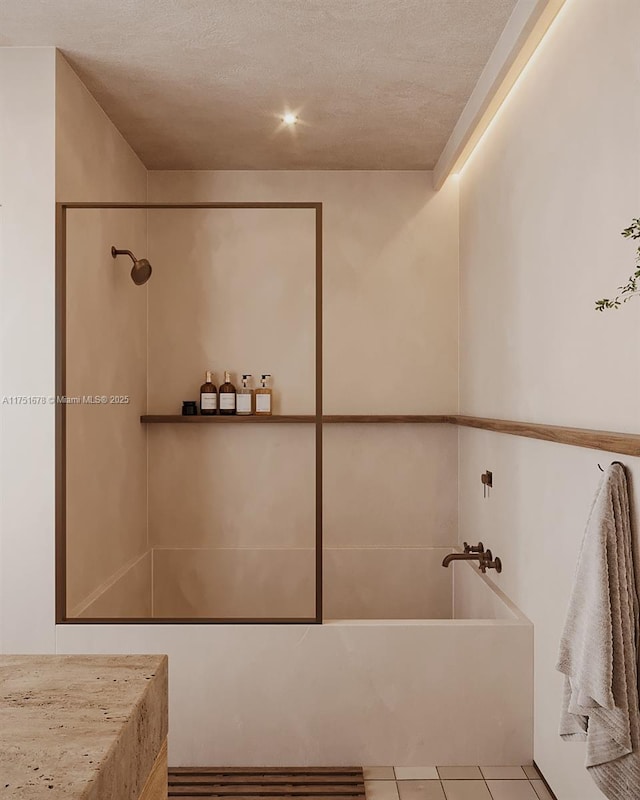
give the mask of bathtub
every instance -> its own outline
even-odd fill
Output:
[[[453,612],[450,619],[334,619],[322,625],[209,626],[205,625],[58,625],[57,650],[61,653],[168,653],[170,668],[170,765],[193,765],[398,765],[471,764],[504,765],[530,763],[532,756],[533,631],[530,622],[472,565],[461,561],[448,569]]]

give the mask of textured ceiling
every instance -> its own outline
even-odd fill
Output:
[[[162,169],[432,169],[515,5],[515,0],[0,0],[0,46],[55,45],[59,48],[148,168]],[[280,127],[278,116],[285,108],[297,111],[301,121],[293,130]]]

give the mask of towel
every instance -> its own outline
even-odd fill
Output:
[[[560,730],[562,739],[587,741],[586,766],[593,780],[609,800],[638,800],[640,796],[640,715],[638,691],[638,646],[639,628],[638,599],[634,571],[628,488],[624,467],[613,463],[604,474],[590,513],[580,553],[560,648],[557,669],[566,676]]]

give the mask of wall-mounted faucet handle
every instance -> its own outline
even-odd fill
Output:
[[[493,555],[490,549],[484,552],[482,559],[479,563],[479,568],[482,573],[486,573],[487,569],[495,569],[497,573],[501,573],[502,569],[502,563],[500,557],[493,558]]]
[[[496,558],[486,563],[487,568],[495,569],[498,574],[502,572],[502,563],[500,558],[496,556]]]
[[[466,542],[464,542],[464,553],[484,553],[485,549],[483,543],[479,541],[478,545],[474,546],[470,545]]]

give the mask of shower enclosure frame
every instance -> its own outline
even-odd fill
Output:
[[[304,419],[281,419],[298,424],[314,424],[315,431],[315,617],[261,617],[255,618],[161,617],[68,617],[67,612],[66,481],[66,404],[56,401],[55,408],[55,589],[56,624],[75,625],[114,624],[122,625],[141,624],[253,624],[323,624],[323,489],[322,482],[323,460],[322,411],[323,389],[322,350],[323,208],[321,202],[234,202],[186,203],[99,203],[70,202],[56,204],[55,331],[55,376],[56,398],[66,396],[66,304],[67,210],[134,209],[213,209],[311,209],[315,213],[315,413]],[[277,417],[250,417],[242,419],[244,424],[268,420],[279,421]],[[234,416],[225,418],[213,417],[216,422],[223,420],[236,421]]]

